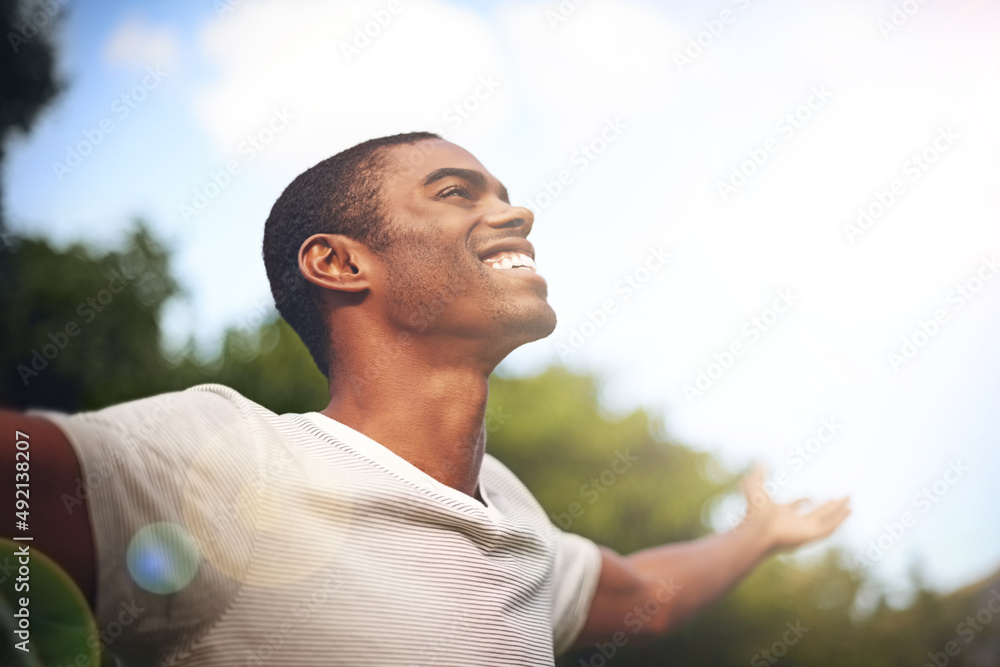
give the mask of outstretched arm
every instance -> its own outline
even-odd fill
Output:
[[[27,506],[32,548],[43,552],[61,566],[74,581],[93,607],[95,592],[95,560],[93,539],[85,501],[77,497],[82,472],[76,454],[66,437],[55,424],[42,417],[0,408],[0,437],[3,443],[0,458],[0,506],[3,518],[3,538],[18,533],[13,530],[17,497],[23,498]],[[82,506],[70,513],[63,501],[64,497],[77,498]],[[23,441],[22,449],[15,448],[15,441]]]
[[[624,557],[603,547],[602,572],[586,623],[575,643],[576,648],[588,647],[597,642],[615,641],[614,636],[628,637],[630,643],[644,643],[674,629],[722,596],[768,556],[828,536],[850,513],[848,498],[828,502],[807,513],[800,512],[806,500],[783,504],[774,503],[764,489],[762,468],[757,468],[743,481],[743,490],[753,511],[732,531],[691,541],[649,548]]]

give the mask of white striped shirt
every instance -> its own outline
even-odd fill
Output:
[[[42,412],[65,432],[80,460],[96,545],[98,641],[128,667],[190,665],[207,667],[373,665],[504,666],[549,664],[572,644],[587,616],[600,571],[600,553],[594,542],[555,528],[531,494],[508,469],[486,453],[478,482],[484,504],[435,480],[375,441],[319,413],[277,415],[223,385],[205,385],[73,416]]]

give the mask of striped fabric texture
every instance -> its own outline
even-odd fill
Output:
[[[205,385],[77,415],[39,412],[62,428],[79,456],[96,545],[98,587],[96,609],[99,643],[125,666],[197,666],[201,667],[417,665],[470,666],[551,665],[572,643],[584,624],[599,576],[602,556],[593,541],[557,529],[521,482],[490,454],[485,455],[480,476],[482,503],[440,483],[371,439],[319,413],[277,415],[223,385]]]

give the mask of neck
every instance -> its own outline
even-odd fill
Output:
[[[360,352],[345,354],[345,360],[330,370],[331,400],[324,414],[364,434],[389,449],[438,481],[471,496],[476,496],[479,473],[485,448],[484,418],[488,393],[488,378],[493,366],[473,363],[443,363],[442,359],[455,356],[439,351],[419,351],[412,342],[406,344],[386,345]],[[347,359],[363,359],[365,363],[348,363]]]

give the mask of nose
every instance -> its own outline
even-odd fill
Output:
[[[534,220],[534,214],[530,209],[520,206],[514,206],[509,204],[503,203],[502,208],[491,212],[485,216],[484,220],[491,228],[498,229],[517,229],[523,236],[527,236],[530,232],[532,228]]]

